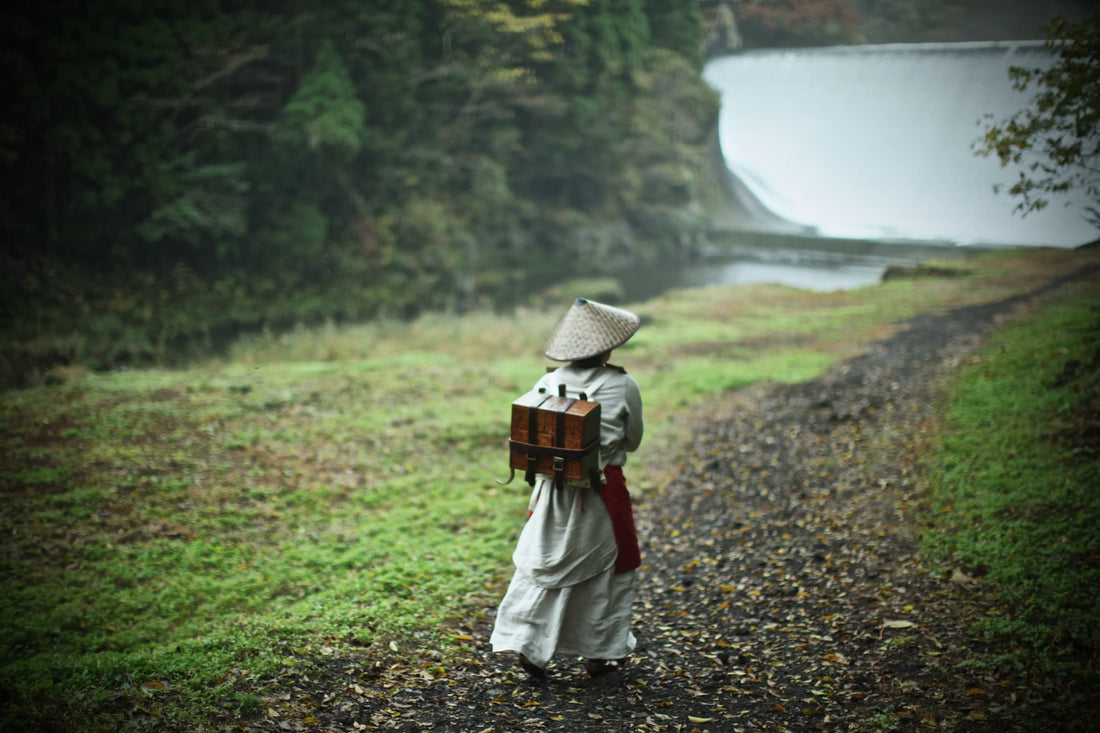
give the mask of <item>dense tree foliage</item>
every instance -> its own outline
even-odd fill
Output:
[[[1012,165],[1021,167],[1017,181],[1008,188],[1010,194],[1021,199],[1016,209],[1025,214],[1047,207],[1050,199],[1073,189],[1083,190],[1091,204],[1086,206],[1086,219],[1100,227],[1100,20],[1093,18],[1076,24],[1058,18],[1049,25],[1047,45],[1056,53],[1056,62],[1048,68],[1014,67],[1009,71],[1014,85],[1019,91],[1036,90],[1031,106],[1008,119],[988,126],[977,150],[983,156],[995,155],[1003,166]]]
[[[398,0],[382,4],[337,0],[316,4],[222,0],[84,3],[60,0],[10,9],[0,31],[6,71],[0,134],[0,166],[8,185],[1,216],[10,258],[39,285],[50,276],[26,264],[41,255],[95,272],[141,273],[166,300],[213,287],[232,295],[237,320],[263,322],[291,298],[298,304],[287,317],[411,312],[422,307],[459,307],[500,294],[538,271],[591,270],[615,257],[632,257],[678,246],[701,222],[692,219],[718,100],[699,78],[701,28],[697,2],[685,0]],[[11,297],[2,304],[17,319],[27,315]]]
[[[706,46],[709,53],[726,53],[735,48],[796,47],[849,44],[1030,40],[1042,37],[1044,27],[1057,13],[1073,22],[1096,17],[1095,0],[1060,0],[1056,3],[1039,0],[888,0],[700,0],[704,24],[711,33]]]
[[[751,46],[812,46],[854,42],[854,26],[860,17],[853,0],[738,0],[737,11],[741,31]]]

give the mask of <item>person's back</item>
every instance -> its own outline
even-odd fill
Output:
[[[625,466],[628,453],[637,449],[642,439],[642,406],[639,388],[635,380],[620,367],[609,365],[580,366],[569,364],[546,374],[535,384],[535,389],[543,388],[553,395],[561,384],[565,385],[569,396],[575,397],[583,393],[588,399],[601,403],[600,458],[600,469],[607,465]]]
[[[596,677],[610,668],[605,660],[625,658],[636,644],[629,625],[640,556],[630,500],[622,470],[628,453],[638,449],[644,431],[639,385],[621,368],[606,364],[612,350],[630,338],[641,323],[634,313],[579,298],[556,328],[544,351],[549,358],[570,363],[543,376],[535,385],[555,394],[562,383],[571,397],[582,393],[601,404],[600,463],[603,484],[594,488],[587,483],[567,483],[556,489],[549,475],[538,474],[529,504],[530,514],[513,556],[517,570],[501,603],[491,641],[494,651],[519,651],[522,666],[537,680],[545,677],[545,666],[556,653],[585,657],[587,673]]]

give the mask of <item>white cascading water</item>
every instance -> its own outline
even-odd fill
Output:
[[[1052,63],[1052,53],[1039,42],[916,44],[752,51],[711,60],[703,76],[721,95],[719,134],[722,153],[739,189],[746,190],[767,210],[801,230],[828,237],[1001,246],[1076,246],[1100,238],[1100,231],[1084,219],[1087,198],[1080,191],[1052,200],[1046,209],[1023,216],[1013,211],[1018,202],[1006,192],[994,194],[994,184],[1012,185],[1019,170],[1001,167],[996,159],[976,156],[973,147],[990,119],[998,121],[1027,106],[1034,89],[1021,93],[1011,88],[1010,66],[1043,67]],[[746,228],[769,229],[765,217],[751,217],[754,202],[743,211]]]

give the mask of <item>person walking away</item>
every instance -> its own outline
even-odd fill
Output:
[[[570,398],[583,393],[601,405],[599,460],[602,486],[568,482],[557,488],[551,475],[537,474],[529,502],[529,515],[513,555],[515,571],[498,611],[490,641],[494,652],[518,652],[520,664],[534,680],[545,680],[547,663],[556,655],[583,657],[588,676],[599,677],[614,669],[634,648],[637,642],[630,628],[640,554],[631,503],[622,468],[629,454],[639,447],[643,434],[642,400],[637,382],[622,368],[608,363],[612,350],[627,342],[641,326],[639,317],[631,312],[580,297],[556,326],[543,351],[549,359],[569,363],[544,375],[534,386],[554,395],[563,383]]]

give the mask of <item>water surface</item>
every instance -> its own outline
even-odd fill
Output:
[[[731,233],[715,244],[706,256],[692,259],[672,258],[635,266],[616,273],[628,301],[635,302],[655,297],[670,289],[723,285],[775,284],[819,292],[853,289],[879,283],[886,269],[892,265],[909,266],[932,260],[966,259],[991,251],[982,247],[958,247],[942,244],[907,243],[852,239],[831,239],[801,235],[748,233]]]

